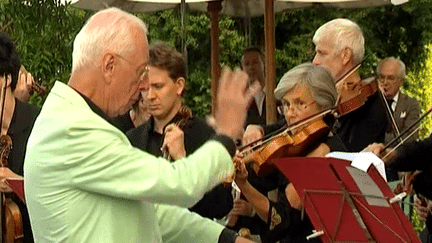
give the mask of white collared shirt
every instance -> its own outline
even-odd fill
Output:
[[[254,99],[258,109],[260,117],[262,115],[263,111],[263,106],[265,98],[265,91],[264,93],[265,87],[264,88],[260,90],[262,91],[256,93],[255,95],[254,93]]]
[[[399,90],[393,98],[392,97],[393,101],[391,105],[391,108],[393,112],[395,111],[397,103],[399,96],[400,91]]]

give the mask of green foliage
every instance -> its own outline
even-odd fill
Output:
[[[15,42],[16,47],[22,63],[25,67],[35,78],[38,83],[46,81],[51,87],[56,80],[67,82],[71,69],[71,61],[72,45],[74,37],[82,26],[86,18],[86,12],[60,4],[60,0],[30,0],[24,1],[10,0],[0,2],[0,26],[1,30],[8,33]],[[32,103],[39,106],[43,103],[42,98],[34,96],[30,98]]]
[[[185,34],[186,38],[182,40],[181,18],[178,9],[173,9],[147,14],[137,14],[147,24],[149,32],[149,42],[151,43],[157,40],[161,40],[169,44],[182,52],[182,41],[184,41],[186,46],[186,55],[188,62],[188,70],[189,70],[187,91],[185,95],[186,102],[196,115],[203,117],[209,114],[211,110],[210,71],[211,57],[210,18],[204,13],[194,13],[188,12],[186,16]],[[220,30],[220,61],[221,65],[238,66],[244,44],[244,38],[239,32],[236,27],[236,22],[232,19],[222,15],[219,22]]]
[[[407,75],[407,79],[406,84],[404,88],[406,93],[420,101],[421,110],[421,114],[423,114],[430,109],[432,102],[432,51],[432,44],[428,44],[426,48],[428,55],[426,55],[426,59],[423,68],[418,71],[409,72]],[[428,116],[422,121],[419,134],[421,138],[427,137],[430,133],[432,126],[431,116]]]

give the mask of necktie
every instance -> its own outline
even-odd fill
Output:
[[[387,102],[389,106],[391,112],[394,113],[394,111],[392,107],[392,105],[394,101],[393,99],[388,99]]]

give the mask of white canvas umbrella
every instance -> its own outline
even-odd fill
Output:
[[[181,0],[135,0],[131,1],[127,0],[61,0],[64,2],[70,2],[73,6],[78,8],[92,10],[97,11],[109,7],[116,7],[128,12],[132,13],[141,12],[151,12],[164,10],[174,8],[181,4]],[[196,3],[203,3],[209,0],[185,0],[185,4]]]

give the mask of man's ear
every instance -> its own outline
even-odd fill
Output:
[[[11,74],[7,74],[6,76],[5,74],[5,78],[6,86],[7,88],[11,86],[12,78]],[[18,74],[18,78],[19,80],[19,76]],[[17,81],[18,83],[18,80]]]
[[[178,78],[175,82],[175,83],[177,87],[177,92],[176,90],[177,95],[181,96],[183,93],[185,89],[185,86],[186,82],[184,78],[182,77]]]
[[[104,80],[108,83],[110,83],[112,79],[116,66],[116,60],[113,54],[111,53],[106,53],[102,58],[102,67],[101,67],[104,78],[105,76]]]
[[[343,49],[341,53],[342,61],[343,61],[343,65],[347,65],[349,62],[353,61],[353,57],[354,58],[352,49],[351,49],[347,47],[343,48]]]

